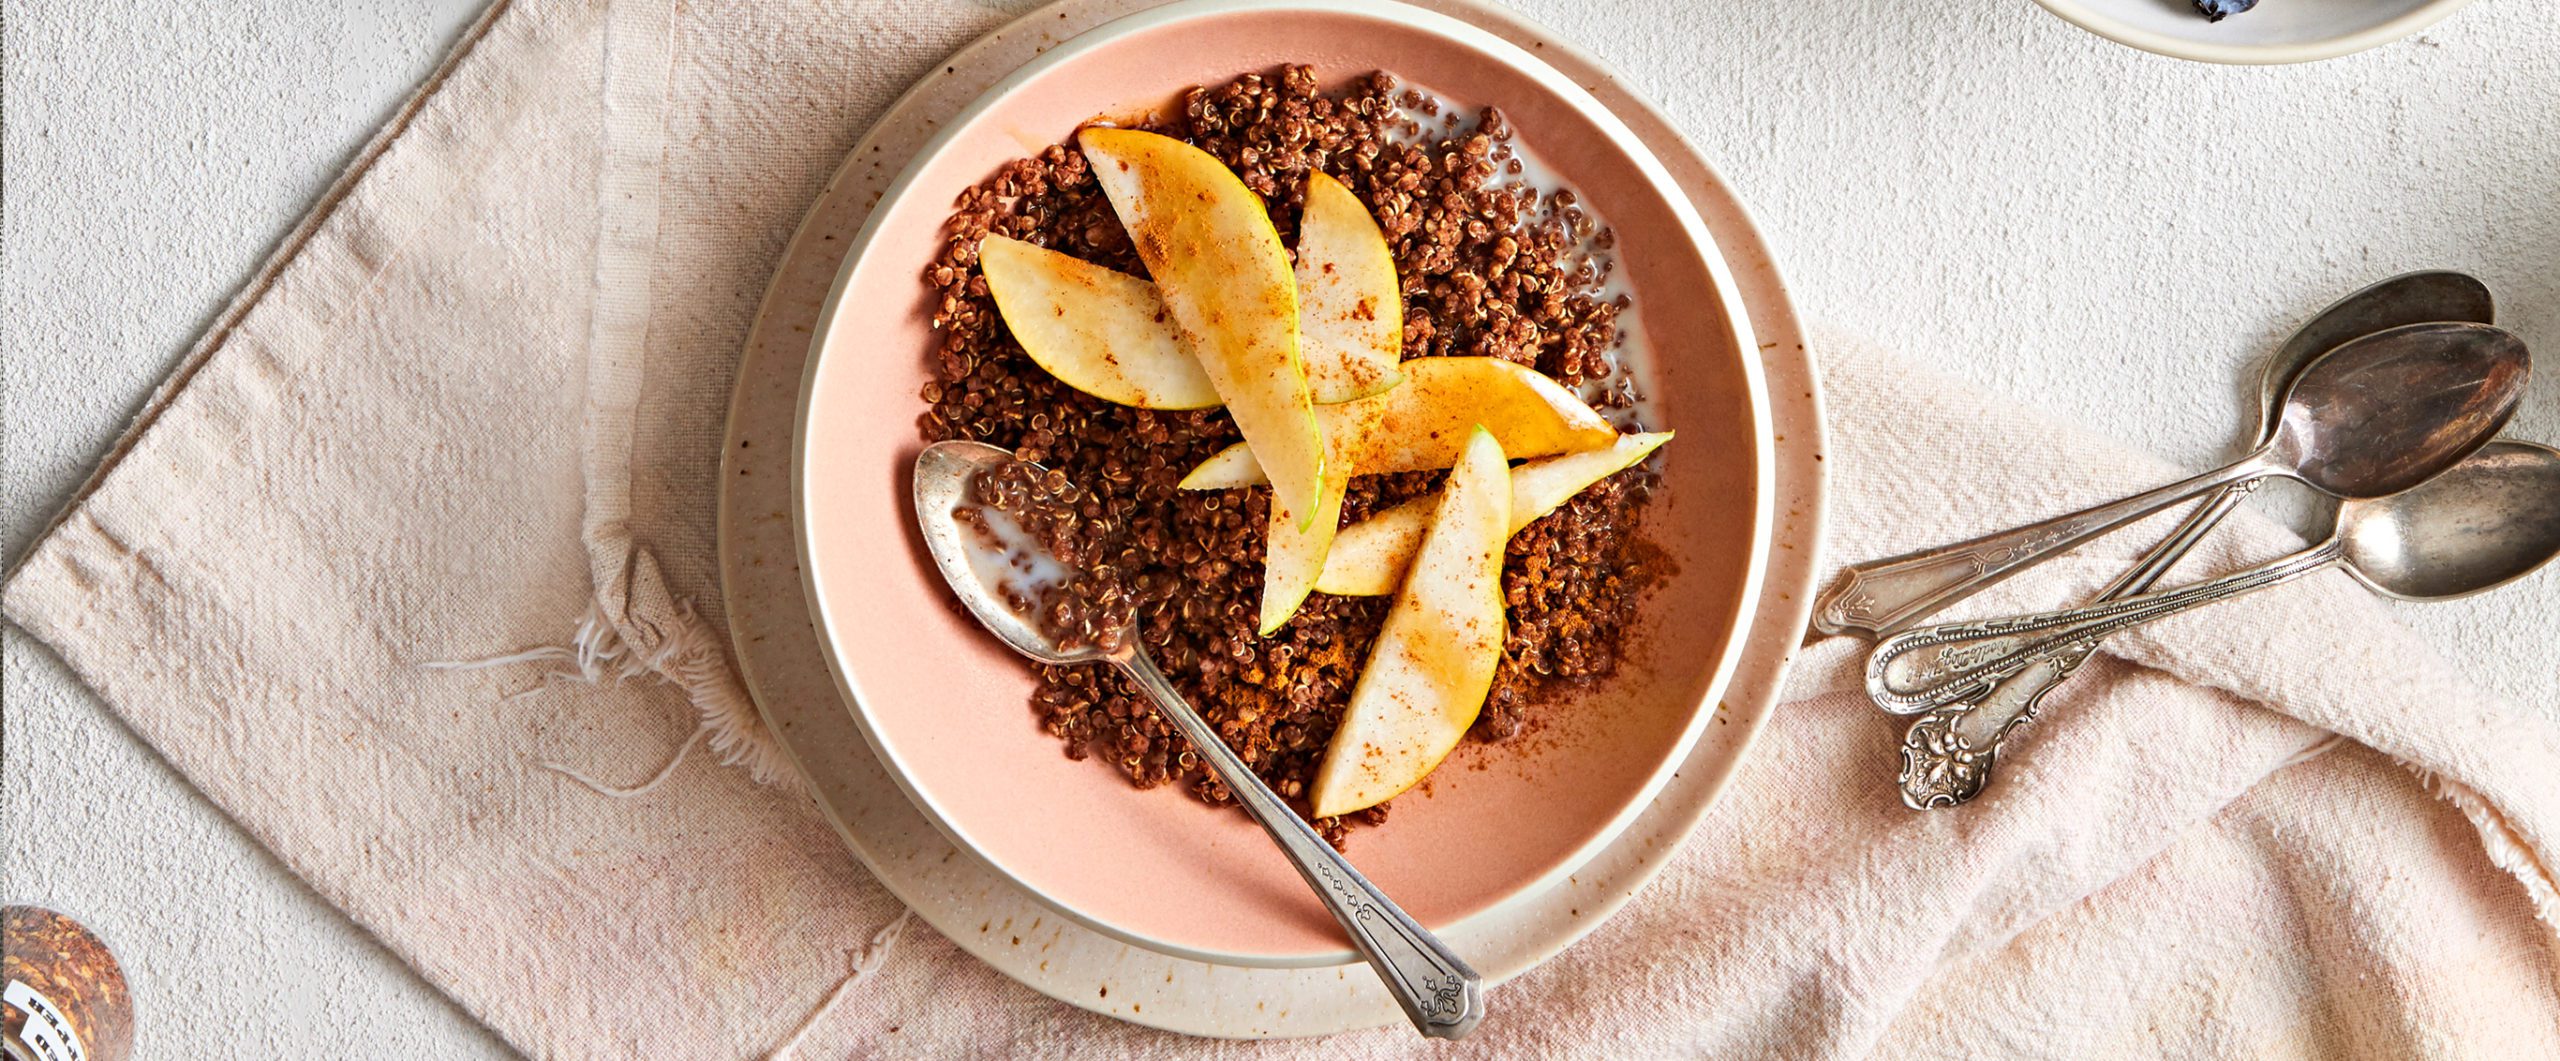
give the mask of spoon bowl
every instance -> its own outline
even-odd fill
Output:
[[[2400,493],[2435,477],[2484,445],[2513,413],[2529,374],[2529,355],[2522,340],[2500,328],[2467,322],[2437,322],[2402,326],[2346,342],[2304,367],[2286,389],[2275,436],[2264,451],[2280,471],[2340,499],[2370,499]]]
[[[2524,577],[2560,555],[2560,451],[2534,443],[2500,439],[2440,477],[2401,495],[2342,505],[2338,523],[2346,571],[2377,593],[2407,601],[2443,601],[2485,592]]]
[[[2406,325],[2441,321],[2495,323],[2495,299],[2484,283],[2468,274],[2445,269],[2406,273],[2373,283],[2337,301],[2300,327],[2261,367],[2250,446],[2263,444],[2274,430],[2288,390],[2300,372],[2320,355],[2356,339]]]
[[[970,501],[974,476],[978,471],[1016,459],[1012,451],[973,441],[943,441],[925,447],[915,462],[912,492],[920,532],[937,568],[970,613],[1003,643],[1036,662],[1059,665],[1104,661],[1110,657],[1098,647],[1086,646],[1070,651],[1062,650],[1038,625],[1000,600],[973,562],[970,536],[956,518],[956,511]]]

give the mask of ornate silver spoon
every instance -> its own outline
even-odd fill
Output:
[[[1942,607],[2102,534],[2203,493],[2272,476],[2294,478],[2338,499],[2378,498],[2405,490],[2445,470],[2489,440],[2512,414],[2530,369],[2523,342],[2495,327],[2464,323],[2429,323],[2391,329],[2343,344],[2314,360],[2290,384],[2267,444],[2231,465],[2115,502],[1937,549],[1851,567],[1817,607],[1824,631],[1886,630]]]
[[[1914,629],[1881,642],[1868,662],[1868,692],[1880,703],[1918,711],[1973,695],[2021,671],[2131,627],[2338,567],[2384,596],[2413,601],[2440,601],[2476,594],[2518,579],[2560,555],[2560,452],[2537,444],[2504,440],[2492,443],[2444,474],[2398,495],[2341,504],[2328,540],[2289,557],[2180,589],[2134,596],[2075,609]]]
[[[954,515],[969,500],[971,479],[982,467],[1017,459],[1009,450],[974,442],[940,442],[924,448],[916,461],[913,494],[920,530],[940,572],[973,616],[1008,646],[1039,663],[1062,665],[1101,662],[1117,667],[1147,694],[1159,712],[1179,729],[1254,820],[1262,826],[1338,922],[1422,1035],[1448,1039],[1462,1038],[1477,1026],[1485,1010],[1480,976],[1445,945],[1406,914],[1332,848],[1236,755],[1150,660],[1133,628],[1099,642],[1119,647],[1064,649],[1037,624],[1004,602],[973,565],[970,553],[980,547]],[[1036,543],[1011,543],[1015,551],[1037,549]]]
[[[1950,807],[1969,801],[1987,785],[1998,754],[2022,726],[2036,717],[2045,697],[2074,673],[2097,648],[2093,641],[2086,648],[2038,663],[1977,696],[1930,710],[1908,727],[1899,754],[1897,781],[1904,803],[1916,809]],[[2317,355],[2361,336],[2404,325],[2437,321],[2494,322],[2494,298],[2481,281],[2457,271],[2425,271],[2405,274],[2374,283],[2337,301],[2305,324],[2266,360],[2259,378],[2257,420],[2248,438],[2250,447],[2263,445],[2273,433],[2287,383]],[[2252,492],[2251,486],[2228,487],[2211,497],[2095,599],[2103,602],[2145,593]]]

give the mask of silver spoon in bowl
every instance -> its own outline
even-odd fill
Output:
[[[2223,468],[2120,500],[1957,544],[1851,567],[1817,605],[1824,632],[1892,629],[2117,528],[2208,491],[2274,476],[2293,478],[2341,500],[2385,497],[2422,483],[2474,452],[2503,426],[2522,397],[2530,359],[2523,342],[2503,330],[2480,324],[2439,322],[2393,328],[2342,344],[2312,361],[2287,387],[2274,430],[2258,450]],[[1917,713],[1922,708],[1887,706],[1898,713]]]
[[[2484,592],[2525,576],[2560,555],[2560,452],[2531,442],[2495,441],[2443,474],[2400,494],[2340,504],[2328,540],[2288,557],[2187,587],[2054,612],[1917,628],[1884,640],[1870,657],[1866,684],[1876,701],[1922,710],[1973,695],[2025,669],[2122,630],[2339,566],[2376,593],[2406,601],[2442,601]]]
[[[1034,622],[1004,602],[971,563],[971,552],[979,547],[954,514],[972,500],[971,482],[979,470],[1018,458],[1010,451],[977,442],[947,441],[927,446],[916,459],[913,494],[920,530],[938,569],[972,615],[1008,646],[1037,662],[1053,665],[1109,663],[1131,679],[1190,742],[1213,773],[1261,825],[1339,923],[1420,1032],[1430,1038],[1459,1039],[1472,1032],[1485,1013],[1480,976],[1441,941],[1419,925],[1336,852],[1235,754],[1152,662],[1133,628],[1097,641],[1119,647],[1063,649]],[[1036,544],[1015,544],[1016,550],[1037,548]]]
[[[2044,698],[2076,672],[2098,647],[2093,639],[2024,670],[1980,694],[1930,710],[1908,726],[1899,753],[1897,781],[1904,803],[1915,809],[1951,808],[1973,799],[1987,786],[1999,754],[2019,729],[2038,715]],[[2257,420],[2248,437],[2251,448],[2265,443],[2275,430],[2287,385],[2311,361],[2325,351],[2365,335],[2405,325],[2438,321],[2494,322],[2495,300],[2477,278],[2455,271],[2424,271],[2398,275],[2369,285],[2335,302],[2303,325],[2265,361],[2258,382]],[[2226,487],[2203,503],[2172,532],[2097,596],[2093,604],[2146,593],[2255,489],[2251,485]]]

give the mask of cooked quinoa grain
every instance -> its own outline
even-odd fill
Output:
[[[1070,482],[1064,474],[1018,458],[984,466],[970,478],[971,501],[954,512],[955,519],[972,530],[979,548],[1011,562],[994,588],[1010,609],[1027,618],[1064,654],[1095,647],[1106,653],[1118,653],[1134,623],[1134,607],[1116,557],[1121,555],[1122,520],[1101,500]],[[1063,578],[1044,578],[1016,542],[1010,541],[991,524],[986,509],[1007,517],[1029,541],[1066,571]]]
[[[973,439],[1009,448],[1061,475],[1087,528],[1075,533],[1082,564],[1108,565],[1137,615],[1139,639],[1230,745],[1283,796],[1300,804],[1391,600],[1311,595],[1295,618],[1268,638],[1255,635],[1268,489],[1186,493],[1175,485],[1192,466],[1240,437],[1222,411],[1168,412],[1121,407],[1068,388],[1035,365],[1007,333],[976,264],[980,240],[999,233],[1140,276],[1146,273],[1079,151],[1061,144],[1012,162],[959,198],[940,256],[924,270],[941,336],[919,426],[924,440]],[[1609,237],[1564,189],[1547,195],[1522,183],[1507,121],[1490,107],[1472,121],[1379,73],[1327,94],[1307,66],[1190,90],[1177,113],[1145,127],[1192,142],[1231,166],[1268,206],[1285,242],[1293,242],[1307,172],[1318,169],[1340,180],[1369,206],[1393,248],[1404,296],[1404,356],[1494,356],[1532,367],[1570,386],[1609,379],[1624,296],[1601,297]],[[1494,690],[1470,735],[1497,741],[1519,732],[1555,694],[1614,672],[1638,592],[1653,575],[1635,541],[1650,478],[1640,467],[1596,485],[1511,538],[1503,578],[1511,631]],[[1212,804],[1233,798],[1201,770],[1194,752],[1115,671],[1098,667],[1043,668],[1031,706],[1072,758],[1105,757],[1141,788],[1178,781]],[[1360,477],[1345,504],[1346,523],[1436,488],[1443,472]],[[1387,806],[1316,824],[1337,845],[1351,824],[1383,821]],[[1625,410],[1632,396],[1615,385],[1598,404]]]

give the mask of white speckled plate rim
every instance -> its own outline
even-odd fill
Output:
[[[899,898],[960,947],[1035,990],[1096,1012],[1174,1031],[1222,1037],[1305,1036],[1383,1025],[1402,1016],[1363,966],[1278,969],[1216,965],[1160,954],[1068,921],[954,845],[912,804],[861,735],[824,661],[802,584],[790,511],[791,438],[812,329],[848,244],[885,188],[947,120],[1030,59],[1086,29],[1159,4],[1151,0],[1061,0],[1023,16],[961,50],[889,108],[831,181],[787,250],[742,355],[724,454],[718,530],[728,619],[743,674],[766,720],[808,779],[821,807],[860,860]],[[1557,887],[1507,902],[1452,929],[1448,939],[1494,982],[1505,981],[1561,951],[1621,906],[1666,863],[1712,801],[1770,707],[1807,615],[1822,526],[1821,410],[1813,367],[1770,251],[1732,194],[1668,123],[1596,62],[1517,16],[1472,0],[1410,0],[1460,18],[1529,50],[1600,98],[1670,170],[1721,248],[1761,349],[1776,437],[1775,540],[1796,546],[1768,550],[1761,596],[1742,657],[1709,729],[1658,796],[1612,844]]]

